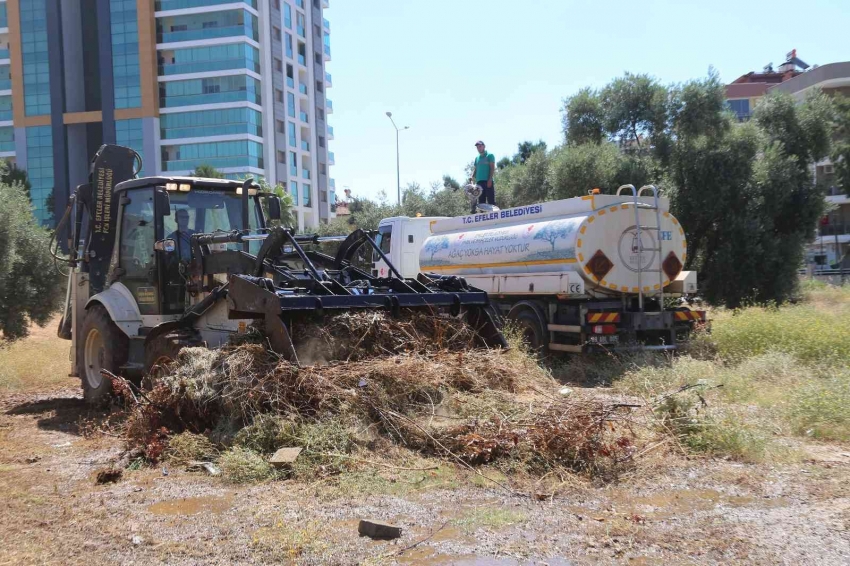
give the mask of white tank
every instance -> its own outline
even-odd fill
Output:
[[[426,239],[420,251],[420,268],[424,272],[461,276],[575,272],[584,279],[587,292],[598,294],[637,293],[642,286],[644,294],[654,294],[678,276],[685,262],[687,247],[683,229],[670,212],[668,199],[659,197],[657,217],[653,198],[640,197],[638,209],[641,229],[639,242],[634,196],[590,195],[580,197],[460,217],[433,220],[430,224],[431,236]]]

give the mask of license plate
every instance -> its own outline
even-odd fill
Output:
[[[594,335],[590,336],[590,342],[597,344],[619,344],[619,336],[615,334],[616,335]]]

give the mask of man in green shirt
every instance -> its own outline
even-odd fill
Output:
[[[485,204],[495,205],[494,175],[495,169],[495,158],[493,154],[487,152],[484,142],[479,140],[474,144],[479,154],[475,159],[474,164],[474,181],[482,190],[479,200],[479,204]],[[476,212],[473,207],[473,213]]]

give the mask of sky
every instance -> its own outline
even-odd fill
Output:
[[[441,0],[331,0],[324,16],[330,21],[332,60],[326,65],[333,78],[328,94],[335,111],[327,118],[336,138],[329,143],[337,164],[330,169],[340,199],[346,186],[354,196],[377,198],[383,190],[393,203],[396,199],[396,133],[385,112],[391,111],[398,127],[410,126],[399,135],[401,185],[416,181],[426,187],[446,174],[462,179],[465,165],[477,156],[473,143],[481,138],[497,159],[515,154],[518,141],[543,139],[552,148],[562,141],[560,110],[564,99],[585,86],[598,88],[625,72],[648,73],[667,85],[705,76],[712,65],[727,83],[747,72],[761,70],[767,63],[781,64],[790,49],[810,65],[850,60],[850,13],[844,0],[703,1]]]

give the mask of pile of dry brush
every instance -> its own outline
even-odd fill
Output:
[[[593,474],[617,472],[636,450],[637,437],[626,406],[586,398],[560,397],[553,379],[520,349],[500,350],[474,349],[475,332],[457,319],[417,314],[396,319],[376,312],[329,316],[323,325],[295,329],[299,354],[309,347],[323,363],[300,367],[284,360],[260,344],[244,344],[217,350],[193,348],[182,351],[172,372],[142,397],[123,391],[132,412],[126,430],[131,443],[144,448],[149,459],[158,459],[172,434],[186,431],[209,435],[225,421],[245,428],[269,414],[305,424],[333,419],[364,425],[380,438],[429,455],[449,458],[471,465],[508,459],[521,461],[528,470],[542,472],[558,465]],[[370,443],[358,442],[367,449]]]

